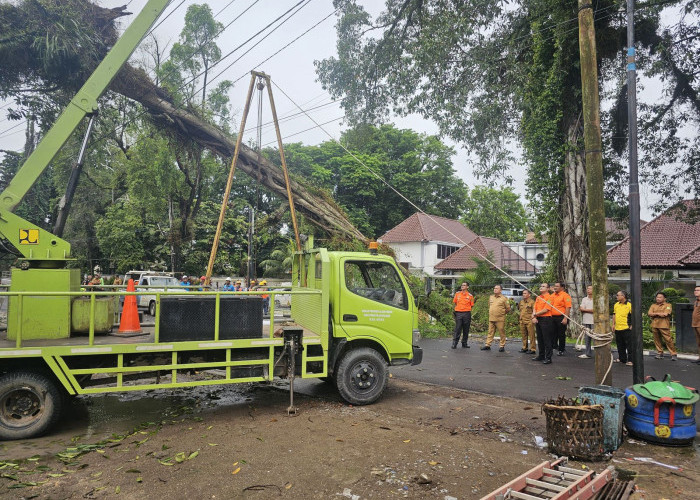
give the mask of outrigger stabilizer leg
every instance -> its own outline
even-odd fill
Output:
[[[290,404],[287,410],[288,416],[292,416],[296,415],[298,410],[294,403],[294,382],[296,375],[296,356],[303,348],[301,344],[301,340],[303,335],[303,330],[296,328],[292,329],[285,329],[284,332],[285,351],[288,358],[288,375],[290,382]]]

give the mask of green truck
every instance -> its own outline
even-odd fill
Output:
[[[310,245],[294,259],[292,291],[240,292],[188,292],[155,290],[155,322],[136,332],[121,334],[111,331],[120,307],[119,295],[135,295],[139,292],[80,289],[80,270],[74,267],[69,243],[12,212],[83,119],[97,113],[97,100],[168,4],[168,0],[150,0],[93,73],[0,196],[0,237],[18,256],[9,291],[0,293],[8,302],[6,331],[0,331],[0,440],[29,438],[45,432],[58,420],[70,395],[248,382],[269,381],[276,377],[289,377],[292,396],[294,377],[323,378],[334,381],[342,398],[351,404],[369,404],[380,398],[388,379],[387,365],[421,363],[422,352],[417,345],[417,305],[394,259],[371,252],[333,252]],[[274,317],[275,294],[291,294],[291,321],[282,322]],[[262,293],[270,295],[270,321],[262,318]],[[215,370],[217,376],[190,375]]]

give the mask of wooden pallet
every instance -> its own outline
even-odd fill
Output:
[[[509,500],[513,499],[526,500],[587,500],[595,496],[608,482],[612,482],[614,478],[614,467],[608,467],[604,472],[585,471],[566,467],[566,458],[561,458],[553,462],[546,461],[503,486],[485,496],[480,500]]]

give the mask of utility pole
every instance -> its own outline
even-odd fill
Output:
[[[633,384],[639,384],[644,382],[641,296],[642,291],[641,282],[641,253],[640,230],[640,199],[638,179],[637,148],[636,78],[636,61],[634,43],[634,0],[627,0],[627,76],[628,98],[628,127],[629,135],[628,139],[629,159],[629,198],[630,284],[632,315],[631,334],[631,346],[633,366]]]
[[[591,0],[578,0],[579,39],[583,110],[585,157],[587,180],[591,264],[594,310],[594,332],[602,336],[610,331],[608,295],[606,241],[603,184],[602,149],[600,124],[598,79],[594,20]],[[610,343],[595,341],[595,384],[612,385]]]

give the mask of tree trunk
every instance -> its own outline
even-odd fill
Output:
[[[126,65],[120,72],[112,83],[111,90],[141,103],[152,115],[156,121],[226,158],[232,157],[235,147],[235,140],[213,125],[206,122],[192,111],[176,107],[164,91],[154,85],[143,71]],[[310,222],[331,234],[367,242],[367,238],[351,223],[340,208],[323,192],[311,192],[298,182],[290,179],[290,186],[294,196],[295,206]],[[256,152],[242,143],[239,158],[236,167],[254,179],[260,169],[260,183],[284,199],[287,197],[284,176],[282,170],[263,157],[259,159]]]
[[[564,171],[565,188],[560,205],[561,217],[558,229],[560,248],[557,266],[557,276],[566,283],[568,292],[572,299],[572,317],[577,320],[580,300],[586,296],[586,286],[591,283],[590,251],[588,229],[588,215],[585,160],[579,143],[582,136],[582,124],[579,117],[570,117],[567,134],[569,147],[566,157],[566,167]],[[569,334],[578,333],[578,328],[568,328]]]

